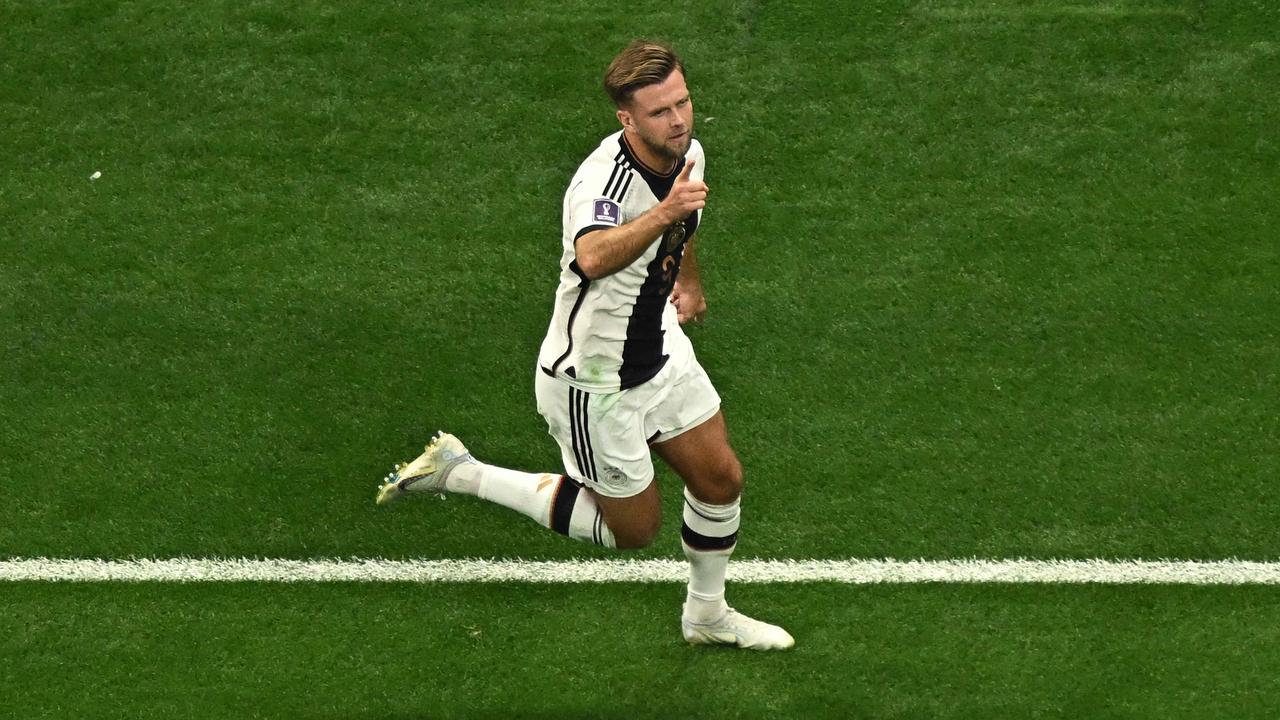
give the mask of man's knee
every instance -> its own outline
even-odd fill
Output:
[[[732,503],[741,496],[744,484],[743,467],[734,453],[728,453],[725,458],[714,466],[702,483],[698,483],[698,492],[694,494],[700,500],[707,503],[717,505],[726,505]]]
[[[744,476],[742,466],[736,455],[731,455],[730,460],[726,469],[724,485],[726,492],[732,496],[725,502],[731,502],[737,499],[741,496],[744,485]]]

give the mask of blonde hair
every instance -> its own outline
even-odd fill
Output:
[[[617,55],[610,64],[604,78],[604,89],[616,106],[621,107],[630,102],[635,91],[643,87],[663,82],[676,70],[684,71],[684,64],[669,45],[637,38]]]

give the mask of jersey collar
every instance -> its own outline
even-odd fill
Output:
[[[648,184],[655,197],[660,200],[666,197],[674,183],[674,180],[683,169],[687,161],[685,157],[680,158],[669,173],[662,174],[656,172],[640,161],[633,151],[624,132],[619,137],[619,143],[623,154],[633,167]]]

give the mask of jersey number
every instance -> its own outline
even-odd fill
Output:
[[[672,291],[674,287],[674,281],[678,270],[676,260],[674,256],[667,256],[662,263],[662,268],[663,272],[662,276],[663,282],[662,295],[669,295]]]

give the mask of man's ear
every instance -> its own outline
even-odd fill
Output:
[[[625,128],[634,130],[632,117],[630,112],[624,109],[619,108],[616,112],[616,115],[621,125]]]

